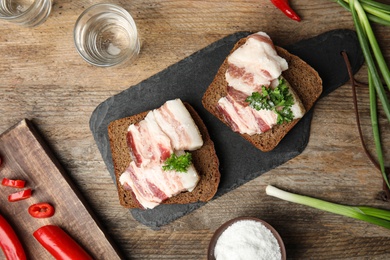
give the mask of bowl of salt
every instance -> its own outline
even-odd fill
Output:
[[[223,224],[217,229],[212,237],[209,245],[207,259],[210,260],[220,260],[239,259],[252,260],[250,259],[282,260],[286,260],[286,253],[284,244],[282,239],[276,230],[268,223],[260,219],[252,217],[239,217],[234,219],[230,220]]]

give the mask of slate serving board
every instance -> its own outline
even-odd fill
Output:
[[[239,32],[228,36],[212,44],[136,85],[131,87],[101,103],[92,114],[90,121],[90,128],[110,174],[115,181],[114,171],[108,138],[107,127],[111,121],[135,114],[161,106],[165,101],[176,98],[180,98],[194,107],[202,118],[209,130],[210,135],[215,144],[216,151],[220,161],[221,181],[215,198],[220,196],[230,191],[299,155],[305,148],[309,140],[312,115],[312,110],[307,113],[279,144],[272,152],[261,152],[235,133],[204,109],[201,103],[202,97],[206,89],[212,81],[218,69],[236,42],[240,39],[250,34],[249,32]],[[345,64],[339,52],[347,51],[354,73],[361,67],[364,61],[355,31],[340,29],[327,32],[310,39],[303,40],[283,48],[300,57],[317,70],[323,81],[323,92],[320,98],[325,96],[349,80]],[[157,229],[189,213],[206,203],[193,203],[184,205],[161,205],[151,210],[131,209],[131,213],[136,220],[153,229]]]

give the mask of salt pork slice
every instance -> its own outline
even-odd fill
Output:
[[[253,135],[254,134],[260,134],[269,130],[277,123],[277,115],[273,111],[267,110],[255,110],[248,106],[245,106],[238,102],[233,98],[228,95],[228,96],[221,98],[218,102],[217,108],[231,127],[233,131],[243,134]]]
[[[161,165],[149,165],[145,167],[137,167],[133,161],[125,171],[119,178],[120,183],[127,189],[131,189],[139,203],[146,209],[151,209],[155,207],[165,200],[182,192],[187,191],[192,191],[196,186],[199,180],[199,176],[192,164],[191,164],[186,173],[173,171],[164,171]],[[185,152],[180,151],[176,153],[179,156]]]
[[[284,70],[288,69],[288,65],[285,59],[284,59],[278,55],[270,38],[265,32],[259,32],[249,36],[245,43],[228,56],[228,62],[229,65],[225,75],[228,85],[250,96],[254,92],[261,90],[261,86],[269,86],[272,82],[274,80],[278,78]]]
[[[180,99],[175,99],[168,101],[158,109],[153,110],[154,115],[157,122],[161,128],[165,133],[171,140],[174,150],[187,150],[192,151],[200,148],[203,144],[203,140],[201,135],[197,126],[193,120],[190,114]]]
[[[127,142],[129,146],[130,150],[130,154],[137,167],[143,166],[147,165],[151,163],[158,164],[165,161],[173,153],[173,149],[171,145],[171,141],[169,137],[163,132],[157,123],[152,112],[149,112],[143,120],[136,124],[131,124],[128,129],[127,138]]]

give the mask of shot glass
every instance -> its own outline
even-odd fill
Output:
[[[27,27],[33,27],[37,26],[41,24],[46,20],[49,15],[51,11],[52,5],[52,0],[0,0],[0,19],[5,20]]]
[[[136,25],[131,15],[126,10],[119,6],[112,4],[96,4],[86,9],[77,20],[74,29],[74,38],[75,46],[78,52],[84,60],[93,65],[103,67],[107,67],[128,64],[136,58],[140,51],[140,43]]]

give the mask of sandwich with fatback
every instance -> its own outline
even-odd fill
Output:
[[[190,104],[183,102],[179,99],[174,99],[166,102],[160,107],[131,116],[113,121],[108,125],[108,132],[120,204],[127,208],[136,208],[151,209],[161,204],[183,204],[209,201],[216,193],[220,179],[219,162],[214,148],[214,144],[209,135],[206,127],[194,108]]]
[[[219,69],[213,81],[207,89],[202,98],[203,105],[207,110],[256,147],[263,151],[272,151],[284,137],[314,104],[322,92],[322,80],[316,71],[304,61],[280,47],[274,45],[270,37],[265,32],[256,32],[238,41]]]

